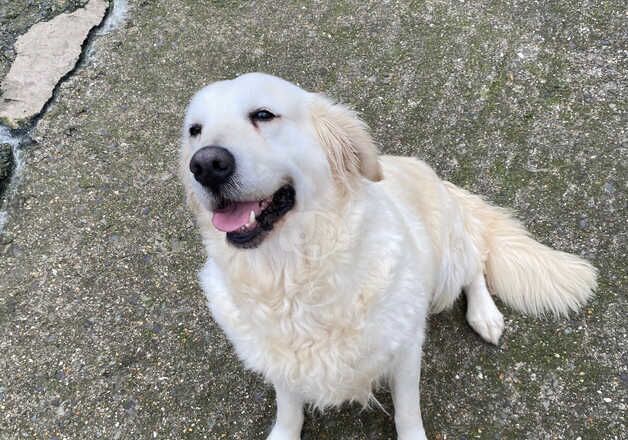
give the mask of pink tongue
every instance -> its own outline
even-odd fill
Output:
[[[224,210],[214,212],[212,219],[213,225],[219,230],[225,232],[231,232],[236,230],[245,225],[249,222],[250,212],[254,211],[257,216],[262,210],[257,200],[252,202],[235,202],[226,209]]]

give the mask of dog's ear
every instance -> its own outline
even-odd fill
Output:
[[[382,179],[382,172],[378,157],[378,151],[365,123],[358,117],[356,113],[343,105],[335,103],[321,95],[313,95],[311,106],[311,113],[315,130],[321,145],[326,150],[332,171],[341,181],[347,182],[351,176],[362,175],[372,181],[378,181]]]

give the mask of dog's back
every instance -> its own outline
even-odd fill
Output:
[[[476,274],[481,271],[483,258],[480,244],[481,226],[463,212],[462,206],[447,188],[444,183],[429,165],[414,158],[395,156],[381,156],[384,178],[380,184],[385,188],[389,195],[399,206],[401,211],[409,211],[411,215],[418,217],[431,241],[438,275],[430,306],[431,313],[437,313],[451,306],[459,295],[463,286],[468,285]]]
[[[441,311],[452,304],[462,288],[470,283],[472,276],[479,271],[484,273],[493,293],[497,295],[509,305],[523,312],[536,315],[548,312],[558,315],[565,315],[570,311],[575,311],[588,300],[596,286],[596,270],[585,260],[570,254],[554,250],[534,240],[508,210],[494,206],[477,196],[448,182],[442,181],[428,165],[418,159],[395,156],[381,156],[385,179],[381,183],[393,199],[398,201],[420,218],[430,235],[436,256],[440,259],[440,284],[434,293],[431,306],[433,312]]]

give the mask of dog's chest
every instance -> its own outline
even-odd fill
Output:
[[[262,373],[270,381],[285,382],[298,389],[310,400],[320,405],[338,404],[347,399],[365,401],[369,398],[373,383],[381,376],[383,367],[390,363],[395,343],[387,338],[385,327],[378,318],[378,312],[386,313],[386,308],[381,306],[382,295],[390,286],[391,280],[386,265],[379,264],[358,281],[341,284],[333,277],[318,277],[297,282],[285,281],[271,284],[238,282],[239,290],[228,290],[223,283],[221,289],[214,280],[212,290],[207,292],[214,317],[232,341],[240,357],[248,367]]]

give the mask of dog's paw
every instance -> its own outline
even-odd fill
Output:
[[[486,307],[480,310],[468,310],[466,318],[470,326],[486,341],[495,345],[497,345],[505,327],[504,320],[502,313],[493,305],[493,307]]]
[[[267,438],[267,440],[300,440],[300,433],[292,433],[285,429],[275,426]]]
[[[398,440],[428,440],[424,430],[421,428],[415,428],[413,429],[408,429],[400,431],[398,429],[397,436]]]

